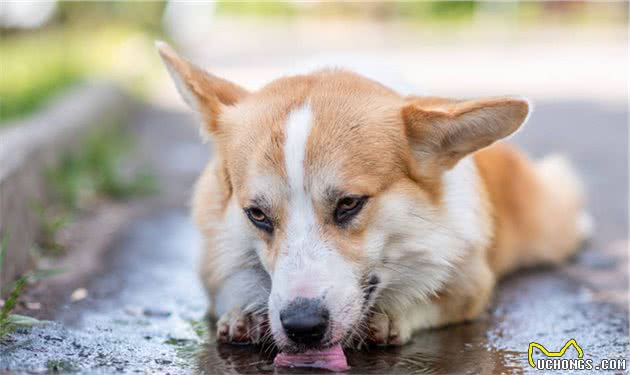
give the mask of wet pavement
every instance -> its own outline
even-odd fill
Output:
[[[159,167],[160,179],[167,182],[163,195],[174,204],[161,206],[118,232],[109,250],[103,257],[101,271],[79,284],[89,292],[87,298],[74,302],[70,300],[71,288],[60,294],[54,307],[40,314],[48,322],[16,332],[11,340],[0,345],[0,371],[22,372],[71,371],[90,373],[137,372],[162,373],[305,373],[301,370],[274,369],[272,363],[274,352],[265,348],[246,346],[215,345],[212,331],[207,330],[204,318],[206,299],[196,274],[199,240],[184,207],[193,178],[202,166],[207,154],[199,143],[189,117],[179,113],[148,109],[139,114],[134,130],[143,137],[140,146],[146,159]],[[586,103],[539,103],[529,125],[513,139],[536,157],[552,151],[567,152],[584,175],[597,228],[596,237],[566,266],[522,271],[501,281],[490,311],[477,321],[418,333],[409,344],[399,348],[375,348],[361,352],[347,352],[351,373],[483,374],[541,373],[527,365],[528,344],[534,340],[552,351],[558,350],[573,337],[584,351],[584,356],[598,363],[601,358],[629,358],[627,206],[628,176],[627,152],[628,148],[627,110],[601,107]],[[566,356],[574,357],[576,353],[570,348]]]

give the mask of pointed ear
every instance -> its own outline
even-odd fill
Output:
[[[420,98],[412,99],[402,110],[402,115],[413,154],[419,164],[434,163],[442,169],[448,169],[454,166],[463,157],[512,134],[525,122],[529,113],[529,103],[526,99],[506,98],[492,98],[458,102],[449,100],[427,101]]]
[[[233,105],[244,97],[248,95],[248,91],[233,83],[208,73],[182,58],[165,42],[157,41],[156,46],[161,57],[180,94],[188,105],[202,116],[203,123],[201,131],[203,137],[218,132],[217,118],[221,112],[223,106]]]

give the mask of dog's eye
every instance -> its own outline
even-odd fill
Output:
[[[244,209],[245,212],[250,221],[257,227],[269,233],[273,232],[273,225],[271,221],[267,216],[260,208],[256,207],[249,207]]]
[[[334,219],[337,224],[344,224],[350,220],[359,213],[364,205],[368,198],[367,196],[347,196],[340,199],[337,204],[336,208],[334,212]]]

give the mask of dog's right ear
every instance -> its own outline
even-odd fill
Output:
[[[530,105],[528,101],[522,98],[499,97],[460,101],[439,98],[419,99],[411,98],[408,105],[402,108],[402,116],[405,122],[410,145],[418,163],[424,163],[423,168],[431,171],[431,166],[437,167],[443,170],[450,169],[462,158],[514,133],[526,120],[530,111]]]
[[[203,123],[200,134],[205,138],[220,131],[217,120],[224,106],[231,106],[249,94],[245,89],[231,82],[208,73],[177,55],[173,48],[163,41],[156,41],[156,46],[181,96],[190,107],[201,115]]]

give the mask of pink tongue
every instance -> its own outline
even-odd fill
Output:
[[[274,365],[278,367],[305,367],[326,369],[332,371],[343,371],[349,369],[346,358],[340,344],[334,346],[323,350],[311,350],[295,354],[291,354],[282,352],[277,355],[274,360]]]

